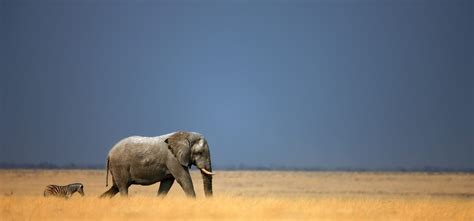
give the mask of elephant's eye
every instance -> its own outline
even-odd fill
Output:
[[[197,155],[200,155],[204,152],[202,150],[198,150],[194,153]]]

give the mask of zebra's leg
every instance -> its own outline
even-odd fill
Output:
[[[100,197],[101,198],[103,198],[107,197],[111,198],[116,195],[119,191],[118,187],[114,184],[109,190],[103,193]]]
[[[175,179],[174,178],[170,178],[161,181],[160,184],[158,192],[158,196],[166,196],[174,182]]]

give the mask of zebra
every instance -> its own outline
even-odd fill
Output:
[[[84,184],[78,183],[75,183],[63,186],[53,185],[49,185],[45,188],[44,193],[44,197],[52,196],[66,198],[66,199],[70,197],[76,192],[77,192],[83,196],[84,196],[83,185]]]

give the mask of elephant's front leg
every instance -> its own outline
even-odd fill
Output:
[[[174,178],[170,178],[161,181],[160,184],[158,192],[158,196],[166,196],[174,182],[175,179]]]
[[[195,198],[196,196],[193,185],[192,181],[188,168],[181,165],[175,158],[168,159],[167,166],[170,172],[183,189],[187,196]]]

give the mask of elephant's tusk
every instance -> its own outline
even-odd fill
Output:
[[[210,172],[203,168],[202,167],[201,171],[206,174],[209,175],[215,175],[215,173]]]

